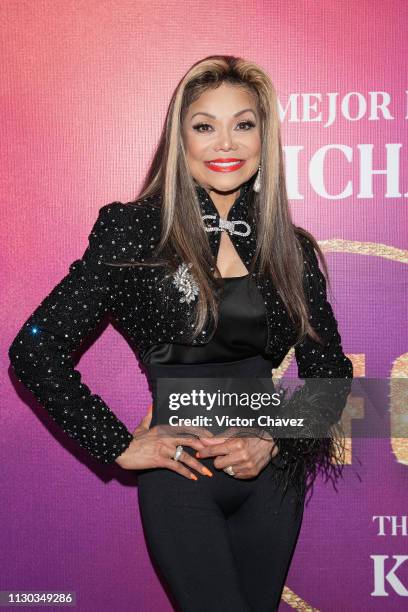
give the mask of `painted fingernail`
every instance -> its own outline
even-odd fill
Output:
[[[191,479],[196,480],[198,480],[197,476],[193,474],[190,474]]]
[[[197,457],[195,458],[200,458],[200,455],[198,451],[197,451],[195,455]]]
[[[210,470],[205,467],[202,468],[202,473],[210,477],[214,476],[213,475],[213,474]]]

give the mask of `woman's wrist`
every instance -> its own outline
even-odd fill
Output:
[[[127,456],[133,451],[137,448],[137,438],[140,438],[140,434],[136,436],[133,433],[133,438],[131,439],[129,444],[119,456],[114,460],[120,465]]]
[[[270,443],[270,445],[269,454],[271,459],[278,453],[274,452],[277,447],[277,444],[273,438],[267,430],[262,430],[261,433],[261,439],[262,439]]]
[[[275,440],[272,439],[271,443],[270,454],[271,459],[273,459],[279,452],[279,448],[275,441]]]

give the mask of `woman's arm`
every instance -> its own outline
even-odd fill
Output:
[[[308,296],[308,304],[310,312],[310,323],[320,336],[324,342],[323,346],[313,340],[308,336],[302,342],[295,346],[295,354],[298,366],[298,377],[303,378],[311,378],[315,377],[330,378],[342,377],[347,378],[353,378],[353,368],[351,360],[347,358],[342,349],[341,340],[333,310],[327,299],[326,279],[320,269],[316,253],[310,240],[302,235],[301,240],[303,248],[305,265],[305,273],[304,278]]]
[[[340,420],[351,389],[353,374],[353,366],[351,361],[343,352],[338,326],[332,307],[327,298],[326,280],[320,268],[316,254],[311,241],[301,234],[300,239],[303,251],[305,264],[304,281],[310,314],[309,319],[313,327],[322,339],[323,344],[319,344],[308,336],[301,342],[295,346],[295,354],[298,367],[298,377],[306,380],[303,387],[294,393],[289,401],[289,410],[299,417],[304,417],[307,431],[322,432],[320,439],[306,438],[280,438],[278,444],[282,458],[290,462],[303,461],[307,452],[311,467],[314,462],[328,463],[335,449],[329,435],[325,438],[323,433]]]
[[[105,262],[115,262],[119,254],[126,257],[126,243],[125,239],[128,213],[127,207],[117,201],[102,207],[89,237],[89,243],[81,259],[75,260],[69,267],[69,272],[54,288],[25,322],[9,348],[9,358],[19,381],[32,392],[39,402],[65,432],[94,457],[104,463],[112,463],[129,445],[133,436],[99,396],[91,392],[87,385],[81,382],[81,373],[74,368],[71,355],[101,320],[108,310],[114,310],[115,295],[122,281],[126,268],[107,266]]]

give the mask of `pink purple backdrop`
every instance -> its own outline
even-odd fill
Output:
[[[354,362],[356,376],[379,377],[408,376],[407,329],[407,99],[407,5],[405,1],[301,1],[195,2],[110,0],[79,2],[67,0],[7,0],[1,3],[1,206],[2,262],[0,269],[4,331],[1,337],[2,572],[1,590],[75,590],[78,610],[163,611],[172,609],[152,567],[142,532],[134,477],[117,467],[101,467],[82,453],[53,424],[43,409],[29,399],[10,373],[7,349],[22,323],[83,252],[99,207],[114,200],[128,201],[135,196],[157,140],[173,88],[190,64],[212,53],[238,54],[261,64],[273,79],[280,99],[290,201],[295,222],[311,230],[325,249],[333,281],[333,305],[343,339],[343,348]],[[284,591],[281,609],[315,609],[335,611],[398,610],[408,599],[385,577],[383,595],[375,595],[374,556],[385,555],[385,574],[396,564],[393,555],[406,555],[408,538],[400,530],[380,536],[374,516],[394,516],[402,525],[407,506],[408,447],[406,440],[352,440],[344,479],[336,491],[319,480],[305,514],[301,535]],[[135,427],[151,401],[148,388],[131,348],[113,328],[109,326],[83,356],[78,367],[90,388],[102,396],[130,429]],[[407,560],[395,571],[401,584],[408,588]],[[337,97],[337,116],[329,120],[329,94]],[[370,171],[386,169],[388,152],[388,177]],[[293,361],[286,372],[296,372]]]

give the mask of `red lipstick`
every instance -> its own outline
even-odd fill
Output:
[[[244,165],[245,161],[240,159],[234,158],[219,158],[212,160],[204,162],[207,167],[212,170],[216,172],[229,172],[236,171]]]

